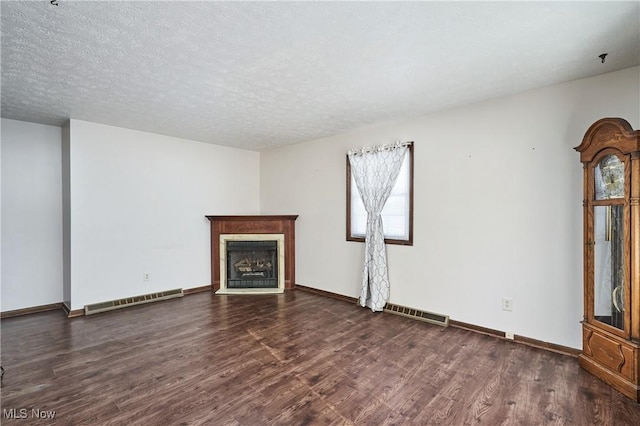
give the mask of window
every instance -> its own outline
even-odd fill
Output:
[[[410,144],[404,159],[399,176],[382,212],[383,225],[385,236],[385,244],[413,245],[413,144]],[[347,158],[347,205],[346,226],[347,230],[346,237],[347,241],[353,241],[364,242],[366,227],[367,215],[354,179],[352,175],[348,155]]]

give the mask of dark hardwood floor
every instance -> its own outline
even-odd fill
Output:
[[[59,310],[2,320],[1,362],[6,371],[2,385],[2,424],[127,425],[296,425],[341,424],[543,425],[547,424],[600,425],[640,425],[640,406],[579,368],[575,358],[455,328],[444,328],[389,314],[374,313],[349,303],[296,290],[282,295],[242,296],[217,296],[207,293],[69,320]],[[55,411],[54,419],[37,419],[33,410]],[[28,420],[7,418],[25,416]]]

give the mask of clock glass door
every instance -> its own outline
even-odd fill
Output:
[[[594,206],[594,292],[593,305],[594,319],[624,331],[624,296],[625,274],[624,251],[624,222],[623,217],[624,205],[614,205],[612,206]]]

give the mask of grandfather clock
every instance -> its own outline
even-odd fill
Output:
[[[581,144],[576,148],[584,167],[584,293],[583,350],[579,357],[580,366],[634,400],[640,401],[640,131],[633,130],[627,121],[619,118],[604,118],[594,123],[587,131]]]

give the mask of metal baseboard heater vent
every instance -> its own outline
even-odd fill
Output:
[[[406,317],[415,319],[434,324],[447,327],[449,323],[449,316],[419,310],[412,308],[387,303],[385,306],[384,311],[390,313]]]
[[[141,304],[181,297],[185,294],[182,289],[174,289],[145,295],[137,296],[116,300],[98,303],[89,305],[85,305],[85,315],[89,315],[113,310]]]

